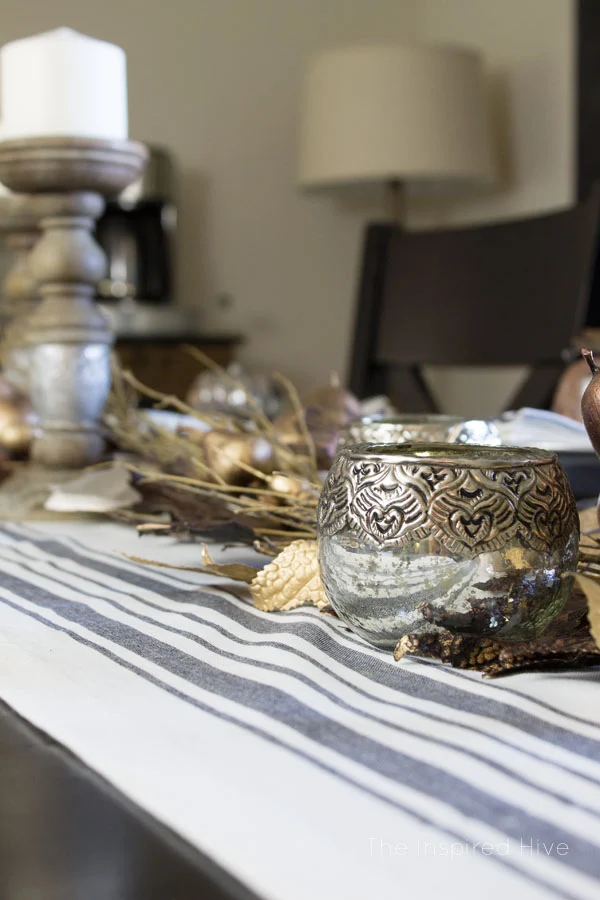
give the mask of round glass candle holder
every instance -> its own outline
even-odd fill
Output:
[[[555,454],[542,450],[433,443],[429,444],[353,445],[339,452],[325,482],[318,508],[319,554],[323,585],[334,610],[350,628],[376,646],[390,649],[405,634],[447,630],[516,641],[527,640],[541,633],[562,607],[569,593],[578,555],[579,526],[576,505],[567,477]]]
[[[493,422],[475,419],[469,420],[455,416],[436,414],[405,414],[394,416],[381,416],[365,417],[352,422],[345,426],[340,435],[338,450],[351,445],[360,443],[379,444],[393,444],[409,442],[430,442],[463,443],[494,446],[500,446],[502,442],[500,432]]]

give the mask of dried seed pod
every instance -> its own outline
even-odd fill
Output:
[[[278,472],[271,476],[269,484],[270,488],[274,491],[281,494],[288,494],[291,499],[306,499],[313,498],[318,501],[319,487],[298,477],[294,477]]]
[[[259,435],[245,434],[234,434],[214,430],[206,434],[203,443],[207,464],[223,478],[227,483],[242,485],[250,483],[254,477],[253,473],[246,467],[265,474],[271,473],[275,467],[275,459],[273,446],[267,439]]]
[[[266,438],[260,435],[213,429],[207,432],[189,429],[179,431],[203,449],[206,464],[228,484],[241,486],[249,484],[255,477],[256,472],[270,474],[275,469],[275,458],[273,445]]]
[[[600,368],[596,365],[592,351],[586,349],[582,349],[582,354],[588,365],[592,374],[592,378],[583,395],[581,405],[583,421],[587,432],[596,453],[600,458]]]

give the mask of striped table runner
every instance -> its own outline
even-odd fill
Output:
[[[390,655],[369,647],[330,618],[311,610],[267,615],[195,575],[135,565],[116,551],[139,553],[194,564],[199,548],[137,539],[132,531],[112,524],[3,525],[0,538],[0,698],[71,751],[141,807],[209,855],[262,897],[280,900],[364,900],[368,897],[451,898],[599,898],[600,892],[600,671],[520,675],[494,681],[412,659],[396,665]]]

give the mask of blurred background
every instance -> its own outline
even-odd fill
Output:
[[[237,356],[248,366],[283,370],[303,390],[326,380],[333,369],[346,377],[365,222],[383,215],[383,192],[350,199],[329,193],[309,195],[298,186],[299,95],[311,56],[331,46],[379,41],[456,43],[479,51],[485,64],[487,97],[500,179],[494,187],[469,197],[408,197],[404,225],[410,229],[493,221],[563,208],[577,200],[577,36],[580,5],[572,0],[263,0],[105,0],[101,3],[66,0],[4,0],[0,7],[0,35],[3,42],[64,25],[124,47],[128,62],[130,136],[167,150],[174,165],[169,176],[177,217],[171,302],[192,312],[199,331],[242,334],[244,341]],[[442,408],[462,414],[492,413],[501,408],[523,372],[513,367],[498,372],[428,370],[426,376]]]

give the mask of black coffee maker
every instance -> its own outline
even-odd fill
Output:
[[[108,257],[107,276],[98,285],[98,299],[104,304],[120,304],[124,306],[135,303],[156,305],[169,304],[173,297],[173,252],[177,219],[173,185],[173,167],[171,158],[166,149],[150,145],[148,162],[143,176],[124,191],[117,200],[108,201],[105,212],[97,223],[96,237]]]

